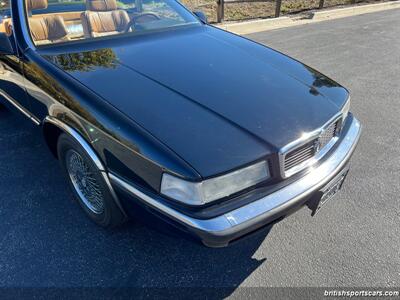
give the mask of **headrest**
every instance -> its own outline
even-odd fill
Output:
[[[118,9],[116,0],[87,0],[86,3],[87,10],[92,11],[109,11],[116,10]]]
[[[28,11],[39,9],[46,9],[48,6],[48,1],[46,0],[27,0],[27,3]]]

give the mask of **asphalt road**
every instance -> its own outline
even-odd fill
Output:
[[[363,287],[400,286],[400,203],[400,101],[400,9],[255,34],[249,37],[286,53],[314,67],[348,87],[352,94],[352,109],[364,126],[363,136],[352,162],[352,169],[341,195],[332,201],[315,217],[311,219],[309,210],[305,208],[273,227],[271,231],[254,237],[225,249],[209,249],[177,237],[167,236],[141,224],[132,223],[118,229],[108,231],[98,228],[87,219],[74,201],[58,165],[47,150],[41,137],[41,132],[27,121],[5,110],[0,111],[0,286],[19,287],[225,287],[224,296],[237,293],[239,286],[358,286]]]

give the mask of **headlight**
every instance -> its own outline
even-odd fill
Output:
[[[265,160],[261,162],[231,173],[218,177],[200,182],[192,182],[186,181],[166,173],[163,176],[161,186],[161,193],[164,195],[189,205],[201,205],[226,197],[255,185],[270,178],[270,174],[268,164]]]
[[[343,124],[346,119],[349,113],[350,109],[351,102],[350,97],[349,97],[347,101],[343,107],[342,110],[343,120]]]

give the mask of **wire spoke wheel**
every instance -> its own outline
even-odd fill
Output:
[[[86,207],[96,214],[102,214],[104,211],[104,198],[102,192],[98,183],[95,176],[88,165],[79,153],[71,149],[66,153],[66,167],[70,178],[74,188],[76,192]]]

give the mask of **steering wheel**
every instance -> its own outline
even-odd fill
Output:
[[[132,17],[131,21],[126,25],[125,33],[129,32],[131,30],[129,29],[134,29],[136,26],[137,25],[141,23],[145,23],[147,21],[152,21],[159,20],[161,19],[157,14],[153,13],[145,13]],[[140,21],[144,18],[146,21]]]

